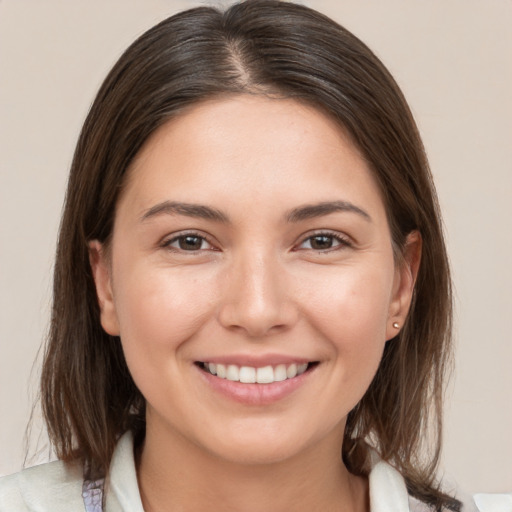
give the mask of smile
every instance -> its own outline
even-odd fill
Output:
[[[222,379],[237,382],[251,384],[271,384],[275,382],[280,382],[294,378],[304,373],[313,363],[294,364],[281,364],[273,366],[269,365],[257,368],[248,366],[240,366],[232,364],[220,364],[205,362],[201,362],[200,367],[210,374]]]

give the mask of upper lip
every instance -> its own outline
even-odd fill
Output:
[[[246,354],[231,354],[231,355],[207,357],[197,362],[220,364],[253,367],[258,368],[266,366],[274,366],[282,364],[288,365],[295,364],[301,364],[314,362],[314,360],[306,358],[280,354],[264,354],[260,355]]]

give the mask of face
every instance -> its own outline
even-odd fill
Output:
[[[91,260],[99,297],[103,327],[109,334],[120,335],[131,376],[147,401],[147,434],[182,440],[206,452],[232,461],[267,462],[282,460],[327,443],[341,443],[347,413],[360,401],[377,370],[386,341],[398,334],[392,323],[404,321],[413,285],[411,266],[395,267],[385,208],[369,167],[349,139],[335,123],[315,109],[293,101],[243,96],[204,102],[159,129],[139,152],[117,206],[112,243],[107,256],[98,242],[91,243]]]

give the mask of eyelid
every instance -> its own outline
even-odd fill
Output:
[[[334,251],[349,247],[353,247],[353,243],[351,239],[346,235],[342,233],[336,231],[324,230],[317,230],[312,232],[307,233],[301,237],[299,242],[295,246],[293,250],[305,250],[312,251],[320,253],[325,253]],[[310,239],[317,236],[323,236],[330,237],[340,243],[337,246],[323,250],[310,248],[304,249],[300,249],[300,246]]]
[[[173,233],[163,238],[159,245],[160,247],[174,252],[181,253],[186,253],[190,254],[199,253],[207,251],[215,251],[219,250],[216,243],[211,239],[213,238],[205,233],[195,230],[186,230],[174,233]],[[171,244],[182,238],[189,236],[196,237],[202,239],[207,242],[210,246],[210,248],[206,249],[191,250],[189,251],[175,247],[172,247]]]
[[[174,233],[163,238],[159,245],[161,247],[175,252],[182,253],[196,254],[206,251],[218,251],[218,244],[207,234],[203,232],[195,230],[186,230]],[[292,250],[306,250],[321,253],[325,253],[342,249],[348,247],[352,247],[353,243],[347,235],[336,231],[324,230],[317,230],[304,234],[299,240]],[[189,251],[171,246],[171,244],[183,237],[189,236],[196,237],[207,242],[211,248],[192,250]],[[300,246],[310,239],[316,236],[324,236],[332,238],[340,243],[334,247],[322,250],[313,248],[301,249]]]

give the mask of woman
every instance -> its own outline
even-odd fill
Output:
[[[450,358],[450,280],[436,197],[421,141],[405,100],[391,76],[369,49],[344,29],[313,10],[289,3],[251,0],[221,12],[212,8],[194,9],[165,20],[138,39],[119,60],[101,87],[81,133],[72,166],[57,251],[52,322],[42,375],[42,404],[50,436],[60,461],[25,471],[0,482],[0,510],[106,510],[110,511],[231,510],[460,510],[461,502],[441,491],[434,476],[440,449],[442,381]]]

